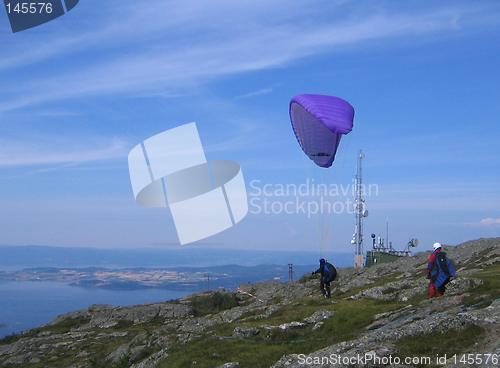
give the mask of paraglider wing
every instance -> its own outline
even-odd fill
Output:
[[[338,97],[321,95],[305,94],[293,97],[290,103],[289,112],[293,129],[297,139],[302,149],[311,160],[315,162],[318,166],[326,168],[330,167],[334,161],[335,157],[342,135],[347,134],[351,131],[353,126],[354,110],[352,106],[346,101]]]

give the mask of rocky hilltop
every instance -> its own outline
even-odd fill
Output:
[[[96,305],[84,310],[60,316],[50,324],[0,340],[0,367],[130,367],[137,368],[160,367],[271,367],[380,366],[396,366],[403,367],[426,366],[468,367],[475,366],[494,367],[499,365],[494,353],[500,358],[500,238],[476,240],[445,249],[458,271],[457,278],[450,283],[445,298],[426,300],[427,282],[425,272],[427,253],[358,271],[342,268],[334,284],[332,300],[320,296],[317,278],[307,277],[293,283],[269,282],[242,286],[239,292],[220,291],[195,295],[171,302],[127,307]],[[406,357],[437,357],[445,359],[438,362],[427,363],[404,361]],[[378,358],[372,361],[344,360],[358,356]],[[463,353],[475,354],[466,364],[459,359],[471,358]],[[336,361],[324,360],[336,356]]]

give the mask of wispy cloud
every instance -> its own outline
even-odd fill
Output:
[[[274,89],[271,87],[267,87],[269,88],[264,88],[260,89],[250,92],[240,95],[235,97],[235,99],[243,99],[248,98],[265,95],[272,93]]]
[[[226,8],[227,12],[213,11],[218,8],[212,4],[204,6],[194,1],[188,1],[182,6],[174,6],[169,2],[153,1],[146,9],[138,10],[136,6],[121,8],[120,15],[104,12],[106,19],[99,19],[97,30],[69,39],[62,40],[48,51],[41,48],[23,55],[24,50],[14,49],[18,54],[0,64],[6,71],[15,65],[32,64],[66,53],[71,56],[91,49],[98,57],[80,64],[75,58],[75,65],[52,69],[41,78],[28,79],[4,89],[0,113],[49,101],[106,94],[155,94],[176,95],[188,92],[223,76],[284,66],[310,56],[335,51],[342,51],[347,46],[363,45],[367,42],[409,36],[417,36],[457,31],[472,18],[476,20],[478,9],[470,6],[417,11],[412,14],[382,10],[361,14],[346,10],[341,18],[332,6],[327,6],[333,17],[325,17],[323,6],[306,10],[302,7],[286,5],[279,1],[270,6],[268,2],[243,2],[231,5],[226,2],[217,2],[218,6]],[[51,35],[44,45],[58,40],[56,35]],[[162,10],[176,13],[165,18]],[[113,47],[110,51],[103,46],[112,42]],[[256,92],[261,94],[269,92],[264,89]],[[123,17],[131,21],[122,22]]]
[[[491,226],[499,226],[500,224],[500,218],[485,218],[479,221],[480,225]]]
[[[44,136],[33,139],[16,139],[0,140],[0,168],[5,168],[23,166],[48,165],[68,165],[79,164],[89,162],[106,161],[116,159],[120,159],[126,157],[128,149],[128,143],[122,138],[80,137]]]

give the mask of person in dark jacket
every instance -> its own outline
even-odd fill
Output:
[[[331,298],[331,292],[330,283],[336,278],[337,272],[333,265],[322,258],[319,262],[320,262],[320,267],[316,271],[312,272],[312,276],[319,273],[321,275],[320,280],[320,288],[322,295],[326,298]]]
[[[438,253],[442,251],[442,247],[440,243],[437,242],[433,244],[433,249],[434,249],[433,253],[429,256],[428,260],[427,273],[427,278],[429,279],[428,294],[428,298],[432,298],[438,296],[440,297],[443,296],[446,290],[444,285],[438,288],[434,284],[431,278],[431,273],[435,266],[435,264]]]

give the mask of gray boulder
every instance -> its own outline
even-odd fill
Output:
[[[240,327],[236,327],[233,332],[233,336],[235,337],[242,338],[248,338],[259,334],[259,329],[255,328],[248,328]]]

